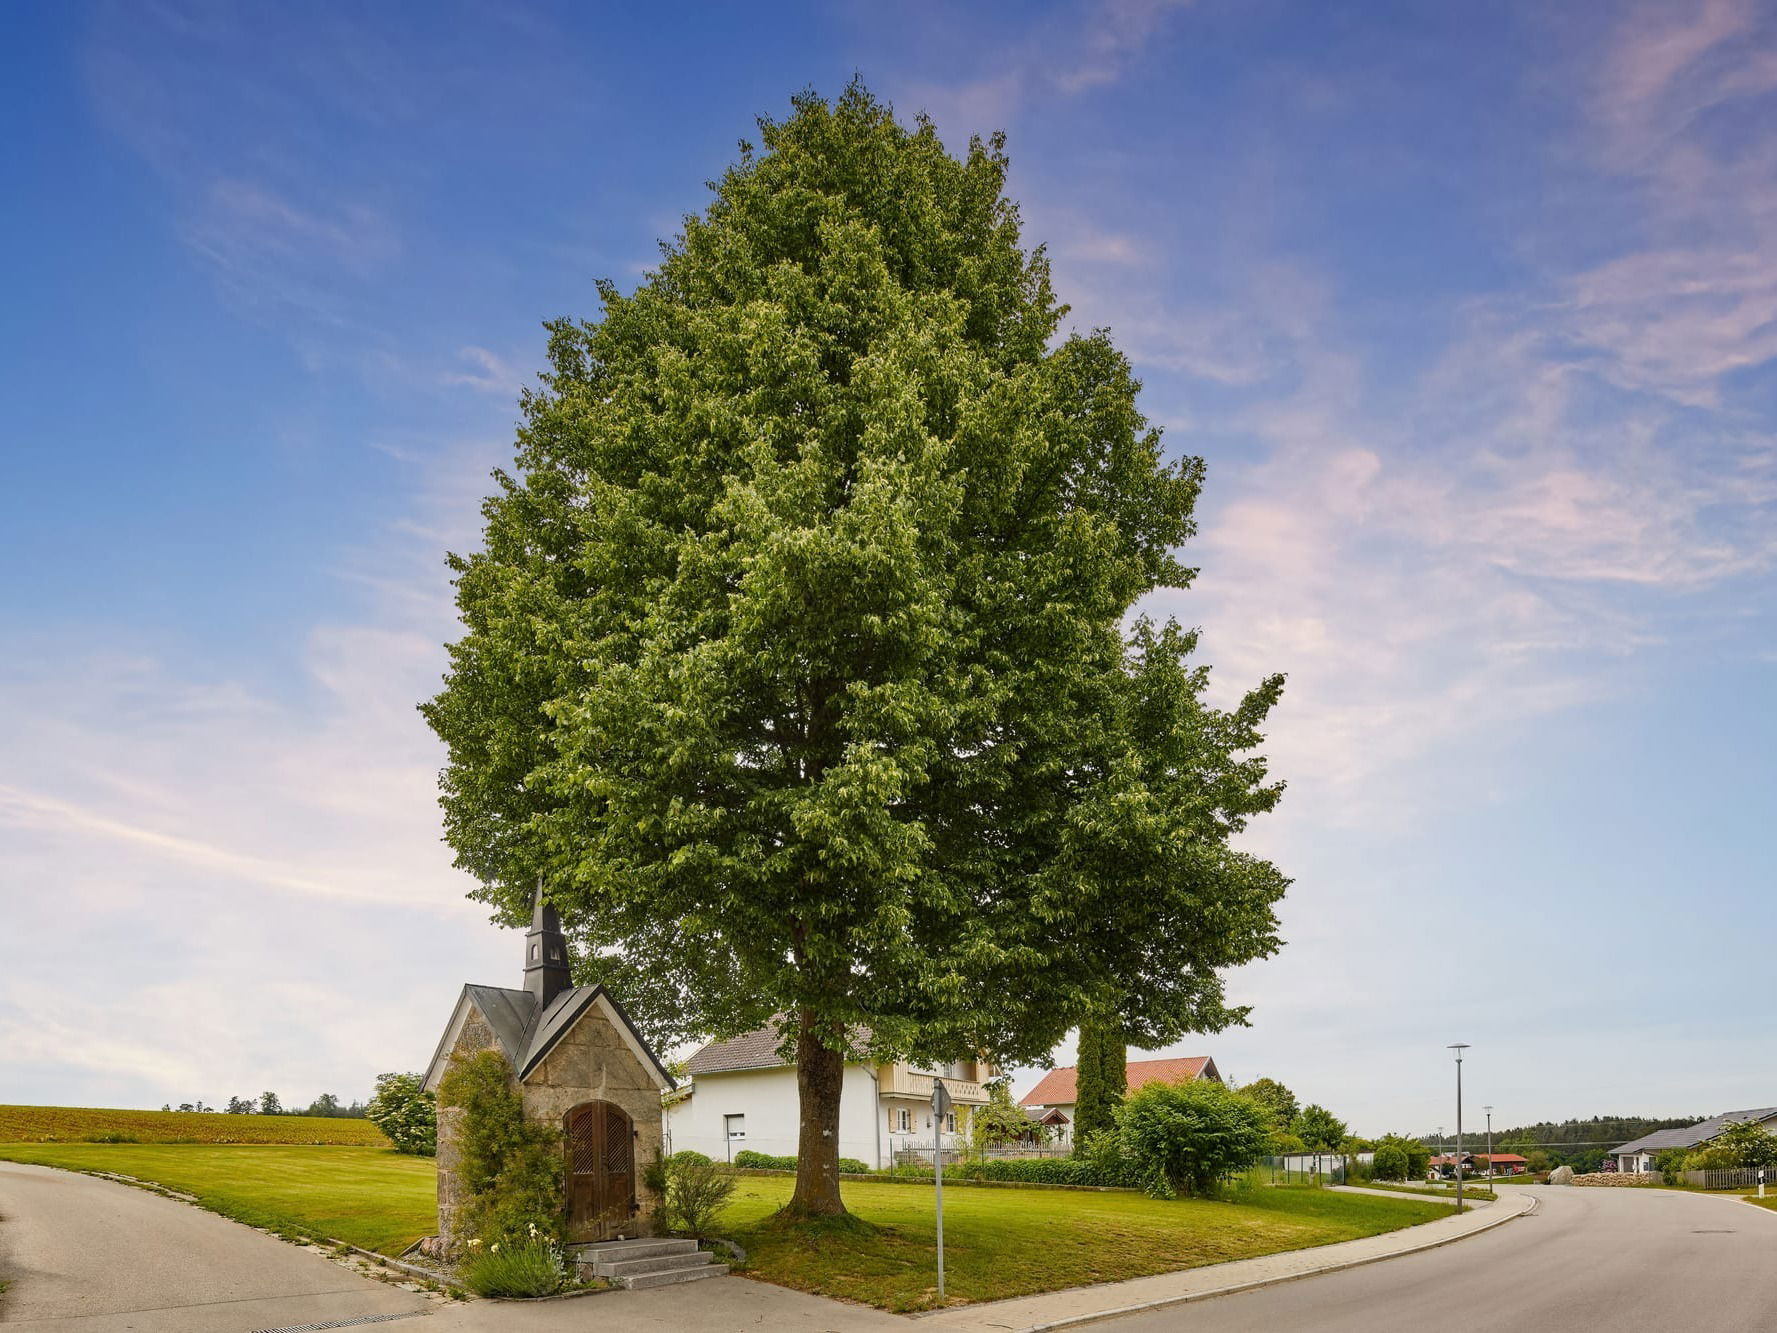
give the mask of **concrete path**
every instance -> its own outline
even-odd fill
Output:
[[[0,1161],[0,1276],[13,1284],[0,1299],[0,1324],[10,1333],[236,1333],[379,1314],[420,1313],[433,1307],[424,1297],[363,1278],[321,1256],[184,1203],[132,1187],[78,1174]],[[425,1327],[423,1319],[389,1321],[388,1328]]]
[[[1286,1281],[1372,1263],[1380,1259],[1439,1247],[1511,1221],[1534,1205],[1533,1197],[1520,1193],[1400,1231],[1328,1245],[1126,1281],[949,1309],[917,1317],[922,1325],[974,1333],[1001,1333],[1061,1328],[1146,1309],[1164,1309],[1204,1300],[1225,1292]],[[1189,1314],[1174,1308],[1162,1323],[1142,1327],[1198,1326],[1199,1315],[1194,1307]],[[1361,1191],[1393,1198],[1416,1198],[1377,1191]]]
[[[1194,1333],[1417,1333],[1431,1328],[1477,1333],[1738,1333],[1777,1328],[1777,1214],[1733,1199],[1662,1190],[1503,1186],[1501,1195],[1535,1195],[1536,1212],[1456,1246],[1325,1276],[1118,1319],[1106,1327],[1119,1333],[1157,1333],[1188,1328]]]

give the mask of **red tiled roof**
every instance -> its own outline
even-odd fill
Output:
[[[1524,1163],[1528,1160],[1520,1155],[1508,1153],[1494,1153],[1490,1160],[1495,1163]],[[1478,1159],[1484,1161],[1489,1160],[1487,1153],[1477,1154]]]
[[[1221,1081],[1211,1057],[1186,1057],[1126,1062],[1127,1090],[1132,1092],[1150,1082],[1177,1083],[1207,1077]],[[1077,1102],[1077,1067],[1069,1066],[1052,1069],[1019,1103],[1023,1106],[1071,1105]]]

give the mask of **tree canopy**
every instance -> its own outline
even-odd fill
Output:
[[[1123,1034],[1148,1046],[1245,1020],[1225,998],[1220,970],[1273,952],[1283,875],[1229,840],[1281,795],[1255,748],[1282,678],[1267,678],[1228,711],[1209,706],[1191,632],[1128,617],[1141,597],[1191,581],[1175,550],[1191,535],[1202,461],[1171,458],[1136,406],[1137,380],[1105,331],[1065,335],[1043,250],[1025,250],[999,135],[953,157],[923,118],[909,128],[856,83],[833,103],[805,93],[742,154],[633,293],[602,283],[599,318],[550,324],[549,369],[524,401],[516,462],[485,505],[485,547],[453,561],[462,626],[443,691],[423,709],[449,751],[441,786],[448,839],[481,898],[517,925],[540,877],[572,936],[579,975],[607,983],[659,1043],[778,1023],[793,1044],[802,1087],[802,1155],[793,1211],[835,1212],[838,1070],[863,1031],[875,1055],[1037,1062],[1087,1013],[1113,1009]]]

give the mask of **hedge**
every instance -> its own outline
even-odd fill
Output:
[[[790,1171],[797,1170],[797,1158],[793,1156],[775,1156],[749,1150],[743,1150],[734,1155],[732,1163],[736,1168]],[[872,1168],[861,1160],[842,1157],[838,1159],[838,1170],[845,1174],[871,1174]]]

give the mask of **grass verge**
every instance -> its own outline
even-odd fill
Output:
[[[433,1160],[398,1154],[391,1149],[333,1146],[162,1144],[0,1144],[0,1158],[83,1171],[123,1174],[194,1196],[200,1206],[237,1220],[291,1237],[337,1239],[392,1257],[437,1227]]]
[[[1354,1183],[1353,1188],[1380,1190],[1395,1193],[1427,1196],[1455,1200],[1455,1187],[1446,1187],[1376,1182]],[[1463,1198],[1465,1202],[1469,1200],[1492,1201],[1498,1197],[1495,1192],[1484,1187],[1464,1183]]]
[[[1161,1273],[1379,1234],[1449,1215],[1449,1207],[1428,1201],[1394,1200],[1301,1187],[1268,1187],[1242,1192],[1235,1202],[1195,1199],[1161,1201],[1138,1194],[1060,1191],[962,1190],[945,1195],[946,1289],[951,1303],[993,1300]],[[748,1250],[747,1274],[793,1288],[904,1312],[935,1307],[935,1219],[931,1193],[889,1183],[845,1182],[845,1203],[870,1229],[784,1227],[771,1217],[789,1196],[791,1181],[758,1177],[745,1179],[717,1229]]]

